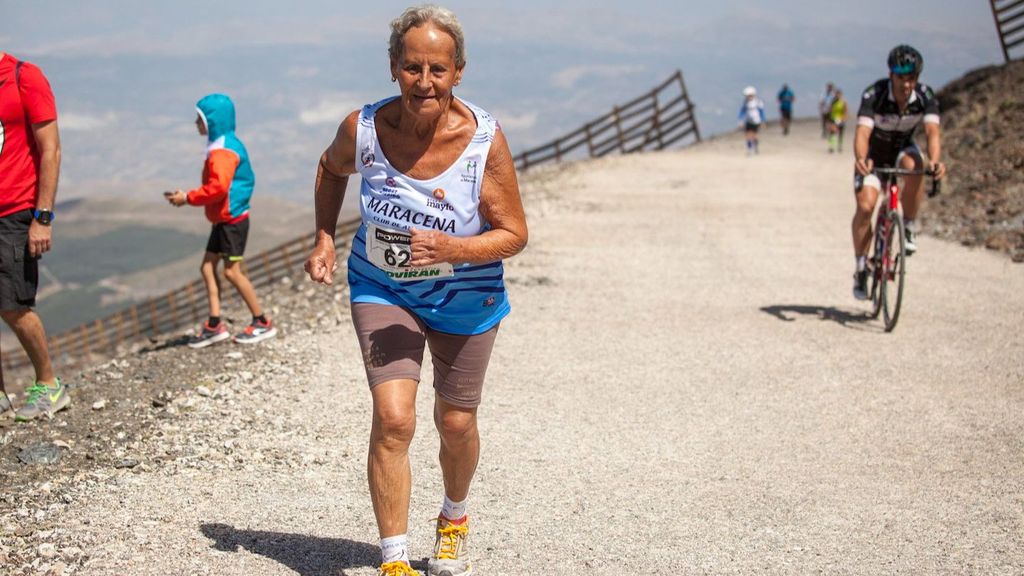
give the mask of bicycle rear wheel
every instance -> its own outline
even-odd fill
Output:
[[[895,328],[900,313],[905,281],[905,272],[906,258],[904,225],[900,214],[892,210],[887,217],[889,221],[888,232],[883,242],[884,246],[881,260],[882,272],[879,287],[883,320],[886,332],[890,332]]]

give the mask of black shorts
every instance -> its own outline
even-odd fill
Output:
[[[759,130],[760,124],[758,124],[751,122],[746,122],[745,125],[745,131],[747,131],[757,133]]]
[[[246,245],[249,229],[249,218],[233,224],[227,223],[218,223],[213,226],[206,248],[207,252],[221,255],[225,260],[234,261],[242,261]]]
[[[784,109],[780,109],[780,113],[782,118],[786,120],[790,120],[792,116],[792,111],[790,110]]]
[[[28,256],[28,230],[33,219],[32,210],[23,210],[0,218],[0,310],[8,311],[15,310],[25,310],[35,306],[35,300],[38,283],[38,258]]]

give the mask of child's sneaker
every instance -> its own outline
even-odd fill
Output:
[[[188,342],[188,346],[195,349],[199,349],[227,339],[231,336],[223,322],[219,323],[215,328],[209,326],[208,322],[203,324],[200,333],[190,338]]]
[[[272,338],[277,335],[277,330],[269,319],[264,322],[258,319],[254,319],[252,323],[241,333],[234,337],[235,342],[243,344],[252,344]]]

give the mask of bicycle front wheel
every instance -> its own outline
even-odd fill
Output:
[[[887,217],[889,222],[888,233],[883,241],[884,246],[880,263],[881,267],[880,296],[883,320],[886,332],[891,332],[895,327],[900,314],[905,282],[906,251],[905,246],[905,230],[901,215],[895,211],[891,211]]]
[[[869,293],[872,304],[871,318],[876,319],[881,315],[883,303],[883,292],[882,285],[884,274],[883,260],[886,249],[889,225],[886,217],[881,212],[875,222],[871,253],[868,260],[869,278]]]

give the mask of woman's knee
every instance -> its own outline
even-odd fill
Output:
[[[375,440],[394,447],[407,446],[412,440],[415,432],[416,422],[415,412],[410,410],[388,409],[376,409],[375,416]]]
[[[447,410],[435,414],[435,423],[439,433],[447,442],[456,441],[463,441],[472,437],[476,434],[477,426],[476,415],[475,411],[459,410]]]

